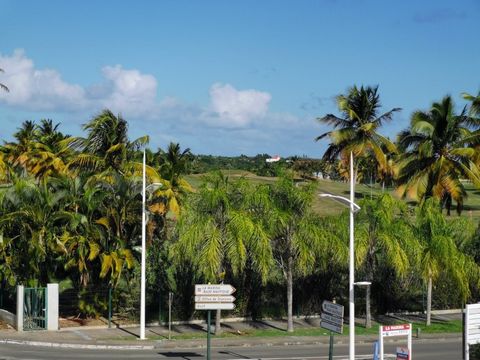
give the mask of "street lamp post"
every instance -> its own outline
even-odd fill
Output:
[[[140,308],[140,340],[145,340],[145,310],[146,288],[146,190],[151,187],[156,186],[162,186],[162,183],[153,183],[146,186],[146,154],[144,148],[143,157],[143,163],[142,186],[142,233],[141,256],[141,285]]]
[[[350,210],[350,222],[349,220],[350,227],[349,234],[350,232],[349,245],[349,360],[355,360],[355,316],[354,293],[354,213],[361,209],[354,201],[354,186],[355,182],[354,177],[353,154],[351,151],[350,156],[350,199],[338,195],[328,194],[320,194],[320,197],[327,197],[336,200],[349,206]]]

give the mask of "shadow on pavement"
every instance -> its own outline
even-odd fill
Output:
[[[279,330],[286,331],[285,328],[280,327],[271,323],[259,320],[254,322],[249,322],[249,324],[252,328],[259,329],[266,329],[271,328]]]
[[[160,332],[149,329],[149,333],[150,332],[160,337],[167,339],[169,337],[164,334],[160,333]]]
[[[176,357],[180,357],[184,359],[189,360],[194,357],[202,357],[202,355],[194,352],[161,352],[157,354],[164,356],[165,357],[172,357],[172,358]]]
[[[124,328],[120,327],[118,327],[118,329],[124,332],[129,334],[130,335],[135,336],[133,337],[139,338],[139,335]]]
[[[244,355],[239,354],[231,351],[221,351],[218,353],[223,354],[234,356],[239,358],[240,359],[249,359],[251,358]]]

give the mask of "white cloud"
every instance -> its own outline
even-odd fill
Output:
[[[175,97],[157,98],[158,81],[154,76],[135,69],[124,69],[121,65],[105,66],[101,71],[102,78],[98,83],[85,87],[65,81],[57,70],[36,68],[33,60],[27,57],[21,49],[10,55],[0,54],[0,68],[4,69],[6,73],[0,73],[0,82],[11,88],[9,93],[0,91],[0,104],[6,104],[2,110],[15,115],[6,132],[11,134],[24,118],[22,111],[30,111],[31,118],[35,119],[37,115],[52,117],[56,121],[63,122],[62,129],[73,135],[79,134],[77,126],[106,107],[111,109],[114,113],[121,113],[129,121],[132,139],[145,134],[151,135],[151,146],[166,146],[167,140],[176,141],[198,153],[236,154],[245,153],[297,154],[314,153],[320,144],[313,143],[313,136],[321,133],[312,119],[302,118],[286,113],[274,113],[268,109],[272,98],[269,93],[253,89],[237,89],[229,84],[214,83],[209,89],[210,99],[208,104],[200,105],[185,102]],[[67,115],[55,112],[71,112]]]
[[[154,76],[147,74],[142,74],[137,70],[125,70],[119,65],[114,66],[106,66],[102,69],[102,73],[106,81],[104,85],[110,89],[109,93],[104,99],[99,99],[103,106],[115,110],[113,111],[129,114],[136,113],[140,115],[151,112],[156,108],[157,81]]]
[[[39,111],[45,110],[64,111],[80,111],[105,108],[109,108],[116,112],[120,112],[130,115],[136,114],[141,115],[154,113],[162,104],[157,104],[156,100],[157,90],[157,81],[153,75],[143,74],[137,70],[123,69],[121,65],[111,66],[106,66],[102,69],[103,81],[87,88],[64,81],[58,71],[49,69],[37,69],[32,59],[28,58],[23,50],[15,50],[11,56],[0,54],[0,68],[6,71],[1,74],[1,82],[9,87],[10,92],[0,92],[0,101],[17,108]]]
[[[15,50],[11,56],[4,56],[0,53],[0,68],[6,71],[1,76],[2,83],[8,86],[10,93],[0,92],[0,100],[10,105],[25,108],[31,110],[65,110],[67,109],[74,110],[85,106],[85,91],[81,86],[65,82],[57,71],[49,69],[39,70],[36,69],[32,60],[26,57],[23,50]]]
[[[251,89],[247,90],[238,90],[229,84],[223,85],[215,82],[210,89],[211,110],[217,115],[217,125],[229,127],[245,127],[255,120],[263,118],[267,114],[269,103],[272,97],[269,93]]]
[[[238,90],[229,84],[214,83],[210,89],[210,103],[208,107],[204,107],[185,104],[173,97],[167,97],[162,100],[157,100],[157,80],[153,75],[145,74],[135,69],[125,69],[120,65],[102,67],[102,81],[85,88],[79,85],[66,82],[58,71],[50,69],[37,69],[32,59],[28,58],[23,50],[15,50],[12,55],[0,55],[0,68],[6,70],[1,75],[0,80],[10,88],[10,92],[0,92],[0,101],[18,109],[41,111],[95,112],[103,108],[108,108],[127,117],[158,119],[176,114],[180,117],[177,121],[203,122],[213,127],[224,128],[245,128],[257,123],[267,115],[271,98],[269,93],[253,89]]]

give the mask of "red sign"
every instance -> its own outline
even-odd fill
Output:
[[[387,337],[394,336],[399,336],[406,335],[410,336],[411,334],[411,325],[409,324],[403,324],[399,325],[380,326],[381,332],[381,336]]]
[[[410,324],[403,324],[399,325],[395,325],[387,326],[383,326],[383,331],[387,331],[402,330],[409,330],[410,328]]]

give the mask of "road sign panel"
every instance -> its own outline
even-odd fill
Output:
[[[228,303],[233,302],[235,301],[235,297],[230,295],[223,295],[225,296],[219,295],[221,296],[215,295],[198,295],[200,296],[195,296],[195,302],[202,303],[212,303],[216,302],[221,303]]]
[[[234,303],[200,303],[196,302],[195,305],[195,310],[232,310],[236,307]]]
[[[323,301],[322,306],[322,311],[338,317],[342,317],[343,318],[344,311],[344,307],[341,305],[328,301]]]
[[[320,324],[321,327],[325,329],[330,330],[337,333],[342,334],[343,332],[343,326],[339,326],[322,320]]]
[[[382,332],[382,336],[386,337],[393,336],[397,336],[408,335],[411,331],[411,329],[410,324],[403,324],[399,325],[383,326],[381,328]]]
[[[322,313],[321,315],[321,319],[325,321],[336,325],[341,326],[343,325],[343,318],[333,316],[327,313]]]
[[[235,293],[236,289],[232,286],[228,284],[198,284],[196,285],[195,286],[195,295],[230,295],[234,293]]]

